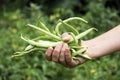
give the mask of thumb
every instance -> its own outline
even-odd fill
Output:
[[[63,33],[62,35],[62,39],[64,42],[68,42],[70,40],[71,36],[67,33]]]

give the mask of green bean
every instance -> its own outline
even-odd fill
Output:
[[[30,45],[29,45],[23,50],[27,51],[34,48],[34,46]]]
[[[28,39],[24,38],[21,34],[21,39],[22,39],[30,44],[34,46],[41,47],[46,47],[44,48],[52,47],[56,46],[58,43],[62,43],[62,41],[57,42],[47,41],[39,40],[38,42]]]
[[[43,35],[45,36],[39,36],[35,38],[31,39],[35,41],[42,40],[46,40],[55,41],[59,41],[47,35]]]
[[[71,49],[74,49],[72,48],[76,49],[80,49],[82,47],[78,46],[70,46]]]
[[[61,25],[67,26],[64,28],[67,28],[67,30],[70,30],[76,35],[80,34],[79,33],[74,27],[64,22],[60,19],[59,21],[63,24]],[[58,32],[59,34],[59,29]]]
[[[63,21],[65,23],[76,20],[78,20],[87,24],[88,22],[85,20],[79,17],[71,17],[73,18],[69,18]],[[61,22],[57,24],[55,28],[55,30],[58,36],[60,36],[59,31],[59,27],[63,24]]]
[[[96,30],[95,28],[91,28],[83,32],[76,36],[76,39],[80,39],[90,33],[91,31]]]
[[[83,48],[77,51],[72,54],[74,56],[84,53],[87,49],[86,47]]]
[[[49,32],[51,31],[43,24],[43,23],[39,21],[38,23],[38,27],[39,26],[43,29]]]
[[[84,48],[79,50],[75,52],[74,51],[72,55],[75,56],[79,56],[89,60],[93,59],[88,56],[82,53],[86,52],[87,48],[85,46]],[[74,56],[74,58],[75,58],[75,57]]]
[[[38,50],[38,48],[33,48],[35,49],[31,49],[27,51],[19,52],[14,53],[14,55],[12,55],[12,59],[14,57],[24,56],[23,55],[27,54],[36,50]]]
[[[75,36],[72,32],[68,33],[71,35],[73,39],[71,39],[71,41],[75,41],[76,44],[78,44],[78,38],[77,40]]]
[[[45,31],[45,30],[33,25],[29,24],[27,25],[29,26],[42,32],[45,34],[50,36],[58,40],[61,40],[61,38],[47,31]]]

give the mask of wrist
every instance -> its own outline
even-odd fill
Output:
[[[91,58],[96,58],[101,57],[103,53],[101,52],[103,52],[100,47],[102,47],[98,45],[96,41],[90,40],[86,41],[82,41],[82,45],[83,47],[87,47],[88,48],[86,52],[85,51],[85,55],[86,55]]]

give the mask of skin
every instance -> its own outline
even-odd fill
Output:
[[[115,52],[120,50],[120,25],[117,26],[109,31],[97,37],[90,40],[84,41],[82,41],[82,46],[88,47],[88,50],[83,54],[86,55],[92,58],[96,58],[101,57],[106,55],[111,54]],[[51,47],[49,47],[46,51],[46,57],[48,61],[53,61],[61,64],[67,67],[72,68],[77,66],[87,61],[86,59],[79,57],[75,57],[78,59],[72,59],[70,49],[69,50],[68,45],[67,43],[61,44],[59,42],[59,45],[58,43],[54,49]],[[65,41],[65,42],[70,40],[71,36],[69,34],[65,33],[61,35],[63,36],[62,37],[63,41]]]

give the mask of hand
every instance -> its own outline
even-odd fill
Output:
[[[53,61],[61,64],[67,67],[70,67],[71,68],[83,63],[84,61],[85,63],[85,59],[80,57],[76,57],[76,59],[73,59],[71,55],[70,49],[68,48],[68,44],[66,43],[62,44],[58,43],[54,49],[51,47],[49,47],[46,51],[46,57],[48,61]],[[64,41],[69,41],[71,37],[69,34],[65,33],[62,35],[63,42]]]

